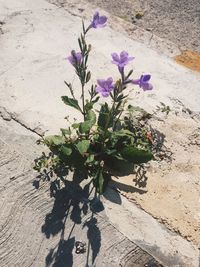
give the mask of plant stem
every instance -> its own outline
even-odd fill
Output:
[[[108,115],[108,119],[106,123],[103,137],[102,146],[101,152],[102,154],[103,150],[105,142],[106,133],[108,129],[110,120],[111,118],[111,113],[114,111],[115,107],[115,97],[113,100],[113,104],[110,110]]]
[[[85,103],[84,92],[84,85],[82,82],[82,112],[83,110],[84,122],[86,119],[85,107]]]
[[[116,126],[120,119],[120,118],[124,111],[125,102],[122,102],[122,106],[123,104],[122,109],[119,114],[116,120],[113,124],[113,131],[115,131]]]

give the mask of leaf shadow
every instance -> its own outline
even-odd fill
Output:
[[[104,208],[102,203],[95,195],[90,198],[91,190],[90,182],[83,187],[70,181],[65,181],[65,187],[55,191],[55,187],[52,186],[54,202],[52,210],[47,214],[46,214],[44,222],[41,228],[41,232],[49,239],[59,234],[59,242],[51,249],[46,257],[45,266],[48,267],[52,266],[57,267],[63,266],[66,267],[70,267],[74,266],[74,260],[75,254],[82,253],[86,251],[78,252],[76,245],[80,242],[76,239],[78,238],[74,230],[77,224],[78,225],[82,226],[83,231],[85,228],[87,232],[86,248],[87,246],[87,255],[85,256],[86,266],[88,266],[90,260],[94,264],[101,247],[101,232],[99,228],[96,216],[98,212],[102,211]],[[65,234],[69,232],[67,239]]]

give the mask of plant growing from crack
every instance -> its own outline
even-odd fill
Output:
[[[71,83],[65,82],[70,92],[71,96],[62,96],[62,101],[67,105],[77,110],[82,114],[83,120],[72,124],[67,129],[61,129],[61,134],[44,137],[38,142],[47,146],[51,151],[48,156],[45,153],[39,158],[35,160],[35,170],[43,173],[49,179],[55,175],[64,181],[69,171],[73,171],[73,180],[79,183],[84,179],[90,178],[94,185],[97,193],[101,194],[104,192],[113,172],[116,171],[133,170],[134,166],[140,164],[150,161],[153,157],[150,141],[146,132],[143,128],[131,123],[131,117],[137,108],[128,104],[128,100],[127,87],[131,85],[137,85],[145,91],[153,88],[149,81],[151,77],[149,74],[143,75],[138,79],[132,79],[132,70],[126,73],[125,66],[135,58],[128,56],[127,51],[122,51],[120,54],[112,53],[112,63],[118,67],[119,73],[119,79],[115,82],[111,76],[105,79],[98,79],[96,85],[92,85],[89,90],[87,87],[91,77],[91,73],[88,69],[88,60],[91,50],[91,45],[87,43],[86,37],[88,32],[93,29],[104,27],[107,21],[107,16],[100,16],[97,11],[87,29],[83,21],[82,26],[82,33],[78,39],[79,51],[72,50],[71,55],[67,58],[74,69],[77,76],[80,81],[81,101],[76,96]],[[102,101],[101,97],[106,98],[110,98],[112,104]],[[88,90],[90,97],[86,99],[86,90]],[[98,101],[101,103],[98,112],[95,110],[99,107]],[[59,181],[56,177],[56,185],[59,186]]]

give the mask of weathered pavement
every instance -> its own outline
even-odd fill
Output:
[[[135,242],[162,262],[165,266],[198,267],[198,249],[182,238],[169,232],[149,216],[144,213],[146,228],[141,225],[139,209],[123,200],[123,205],[117,206],[108,201],[104,201],[105,211],[109,219],[102,212],[90,221],[90,212],[82,218],[77,214],[73,215],[77,207],[75,198],[74,205],[70,205],[68,197],[64,198],[64,207],[49,197],[48,185],[44,183],[39,190],[35,190],[31,183],[34,177],[31,167],[31,162],[40,151],[34,145],[35,137],[24,137],[29,131],[39,133],[48,130],[54,133],[67,124],[63,118],[70,112],[60,101],[60,96],[66,94],[66,89],[63,83],[65,79],[70,80],[73,75],[73,70],[66,65],[65,56],[72,48],[77,47],[75,41],[80,28],[81,19],[67,11],[41,0],[33,1],[28,0],[18,1],[0,1],[0,21],[5,22],[1,26],[0,44],[1,48],[0,59],[0,112],[3,119],[1,123],[1,161],[0,165],[1,209],[0,266],[85,266],[87,259],[87,253],[79,255],[74,253],[74,241],[91,241],[91,252],[88,259],[88,265],[92,266],[91,261],[95,259],[96,266],[142,266],[155,266],[152,257],[134,244]],[[110,71],[117,75],[114,66],[110,66],[110,52],[124,49],[137,56],[138,60],[135,64],[137,69],[136,75],[144,71],[153,73],[155,88],[163,88],[147,95],[139,94],[134,99],[150,110],[160,101],[164,101],[167,105],[174,98],[181,99],[186,106],[196,111],[200,111],[199,106],[200,93],[199,89],[200,77],[177,65],[167,58],[139,43],[132,41],[107,27],[103,31],[90,34],[89,38],[94,47],[93,52],[94,57],[90,66],[94,73],[94,77],[105,77],[110,76]],[[188,98],[188,92],[191,92],[191,83],[194,97]],[[72,208],[67,216],[68,205]],[[120,215],[124,216],[122,221]],[[153,226],[156,230],[152,232]],[[60,212],[64,208],[64,213]]]
[[[49,196],[49,183],[42,183],[38,191],[32,186],[35,176],[32,169],[32,162],[37,154],[38,149],[34,145],[36,138],[11,131],[5,124],[0,121],[1,126],[0,135],[0,176],[1,208],[0,225],[1,229],[0,234],[0,266],[5,267],[42,266],[63,266],[67,267],[74,266],[115,266],[153,266],[157,267],[161,266],[147,253],[133,243],[110,224],[108,219],[102,211],[98,216],[97,206],[93,208],[94,214],[90,211],[86,211],[88,205],[80,202],[81,191],[68,186],[66,190],[60,191],[53,199]],[[75,254],[75,241],[86,242],[86,252],[82,254]],[[13,125],[17,129],[16,125]]]
[[[59,128],[66,126],[66,120],[62,119],[71,111],[61,104],[60,96],[67,94],[67,89],[63,82],[64,80],[71,81],[74,76],[73,69],[67,64],[65,59],[71,49],[78,47],[76,39],[81,29],[81,19],[70,9],[71,14],[66,10],[41,0],[34,2],[24,1],[9,1],[1,1],[0,18],[5,24],[1,27],[3,32],[0,36],[1,47],[0,62],[0,84],[1,88],[0,95],[0,106],[5,108],[16,119],[22,123],[26,124],[28,128],[39,130],[48,130],[53,133],[57,132]],[[178,65],[170,59],[150,49],[145,45],[129,39],[122,34],[107,27],[102,30],[90,32],[88,38],[93,48],[92,57],[90,60],[90,68],[93,72],[93,83],[98,78],[109,77],[113,73],[114,78],[118,76],[115,66],[111,64],[110,55],[113,51],[117,51],[126,50],[136,58],[134,63],[135,73],[134,77],[138,77],[142,72],[151,73],[153,78],[152,80],[155,90],[145,94],[137,92],[134,96],[135,103],[144,106],[147,110],[151,110],[162,102],[173,105],[173,99],[179,99],[187,107],[194,111],[200,111],[199,105],[200,93],[199,87],[200,81],[200,76],[194,74],[190,71]],[[78,91],[79,85],[75,78],[74,86]],[[78,116],[75,112],[73,116]]]

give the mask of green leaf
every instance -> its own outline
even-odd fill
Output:
[[[83,133],[81,134],[89,132],[92,126],[91,125],[90,121],[86,121],[82,123],[80,123],[79,128],[80,133]]]
[[[130,131],[126,129],[121,129],[121,130],[114,132],[115,137],[116,136],[121,136],[119,137],[123,136],[121,137],[126,136],[131,136],[132,138],[133,134],[131,131]]]
[[[89,120],[91,124],[91,128],[94,124],[95,126],[96,120],[96,113],[95,115],[94,111],[90,110],[87,112],[86,119],[88,122]]]
[[[112,155],[108,156],[105,162],[106,166],[112,171],[117,172],[117,175],[128,175],[132,173],[133,173],[134,168],[134,164],[124,159],[117,155]]]
[[[67,105],[73,107],[78,110],[81,111],[80,107],[79,106],[78,101],[72,98],[70,98],[67,96],[63,96],[61,97],[63,102]]]
[[[63,136],[59,135],[50,135],[52,136],[47,136],[45,139],[45,143],[50,146],[54,145],[58,146],[56,145],[61,145],[65,143],[65,138]]]
[[[89,71],[88,70],[86,77],[86,83],[90,80],[91,76],[91,72]]]
[[[97,101],[101,98],[98,96],[93,100],[92,101],[93,104],[97,102],[99,102]]]
[[[86,31],[85,28],[84,21],[82,19],[82,26],[84,35]]]
[[[109,128],[110,127],[112,126],[112,122],[111,118],[109,122],[108,124],[109,117],[109,108],[107,103],[105,103],[105,104],[101,106],[101,108],[99,112],[98,122],[98,126],[99,126],[104,129],[107,125],[107,123]]]
[[[89,132],[92,127],[96,122],[96,114],[91,110],[89,110],[86,116],[86,121],[82,123],[80,123],[79,129],[80,133],[85,133]]]
[[[122,157],[130,162],[137,164],[144,163],[145,163],[151,160],[153,157],[152,153],[146,150],[139,149],[135,147],[131,146],[126,146],[128,147],[123,148],[121,152]]]
[[[79,128],[80,124],[81,123],[75,123],[71,125],[74,129],[75,129]]]
[[[87,112],[93,108],[93,103],[91,102],[87,102],[85,106],[85,108],[86,112]]]
[[[122,94],[124,93],[120,94],[119,95],[117,98],[117,102],[119,102],[123,100],[126,96],[125,96]]]
[[[99,194],[103,194],[104,193],[109,181],[111,180],[111,175],[105,172],[104,173],[102,169],[98,170],[94,178],[94,186],[95,186],[97,191]]]
[[[94,156],[95,155],[91,154],[87,157],[86,163],[90,163],[94,161]]]
[[[125,80],[129,80],[128,79],[131,75],[133,72],[133,70],[130,70],[128,74],[125,79]]]
[[[63,136],[70,135],[71,135],[71,131],[70,128],[66,129],[62,128],[60,129],[61,131]]]
[[[134,106],[130,105],[128,107],[128,111],[131,112],[139,112],[144,114],[148,114],[144,109],[138,106]]]
[[[65,145],[62,145],[60,150],[63,155],[67,156],[71,155],[72,151],[72,150],[69,146]]]
[[[86,153],[90,145],[90,141],[88,140],[83,140],[79,142],[76,144],[76,146],[77,148],[80,153],[81,154],[82,154]]]
[[[79,48],[80,46],[80,51],[82,51],[82,46],[80,38],[78,38]]]
[[[101,194],[103,193],[104,189],[104,177],[102,171],[100,171],[99,173],[98,171],[97,182],[97,192]]]

